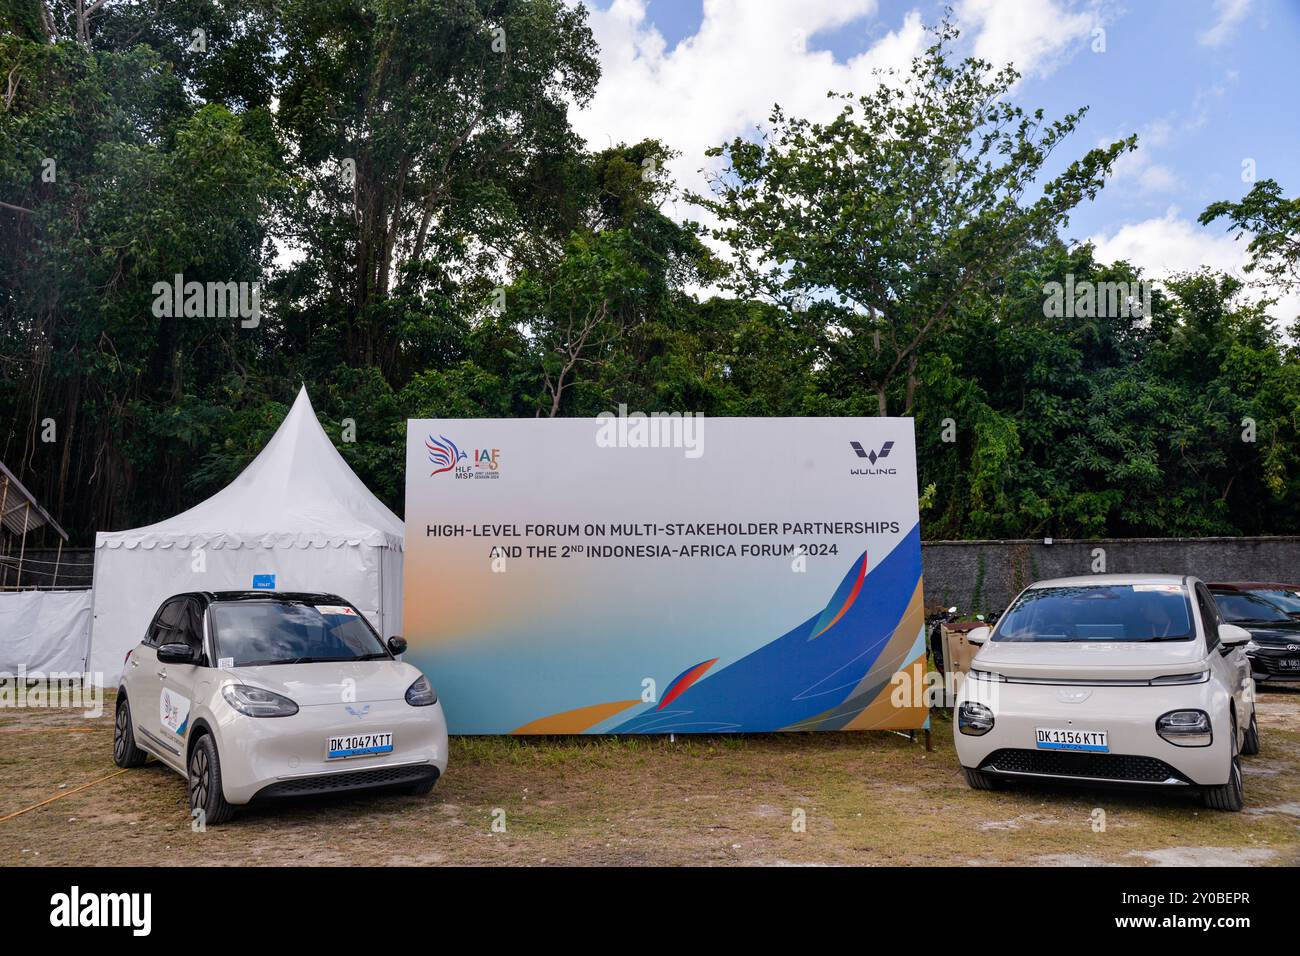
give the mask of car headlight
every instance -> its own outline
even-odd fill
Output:
[[[1212,742],[1212,730],[1209,715],[1200,710],[1177,710],[1166,713],[1156,720],[1157,734],[1170,743],[1184,747],[1200,747],[1209,746]]]
[[[289,698],[261,688],[239,684],[227,684],[222,689],[222,695],[229,705],[243,715],[253,717],[281,717],[295,715],[298,711],[298,705]]]
[[[971,678],[979,680],[998,682],[1007,682],[1006,676],[1000,673],[971,668],[968,673]]]
[[[995,720],[993,712],[987,705],[968,701],[960,705],[958,713],[958,725],[961,732],[968,735],[981,736],[989,732],[993,728]]]
[[[438,702],[438,698],[436,692],[426,677],[422,675],[406,690],[405,697],[407,703],[413,706],[429,706]]]
[[[1243,650],[1248,653],[1258,652],[1262,647],[1253,639],[1247,642],[1243,647]]]

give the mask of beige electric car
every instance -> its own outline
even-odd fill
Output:
[[[447,767],[448,736],[444,717],[434,689],[418,669],[397,659],[406,647],[400,636],[384,642],[355,607],[336,595],[250,591],[181,594],[162,603],[140,644],[127,654],[117,702],[113,757],[119,767],[140,766],[149,754],[187,778],[191,809],[210,825],[228,819],[235,806],[257,800],[397,786],[415,794],[428,793]]]
[[[984,640],[958,693],[954,730],[957,753],[970,787],[991,790],[1013,779],[1049,778],[1173,788],[1199,788],[1208,807],[1238,811],[1244,804],[1240,755],[1259,752],[1251,668],[1242,650],[1251,636],[1242,628],[1223,622],[1207,586],[1193,577],[1165,575],[1096,575],[1038,582],[1021,593]]]

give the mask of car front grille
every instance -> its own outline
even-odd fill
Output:
[[[1097,753],[1078,753],[1021,749],[1000,749],[986,758],[980,769],[1007,773],[1148,783],[1163,783],[1171,779],[1190,782],[1186,777],[1161,760],[1145,756]]]
[[[414,765],[412,766],[383,767],[359,771],[316,776],[280,781],[258,791],[255,798],[294,797],[316,795],[415,783],[439,776],[437,769],[429,765]]]
[[[1296,661],[1296,657],[1286,658],[1278,656],[1273,656],[1258,654],[1251,657],[1252,666],[1255,671],[1267,674],[1300,678],[1300,669],[1295,666],[1285,667],[1281,663],[1285,660]]]

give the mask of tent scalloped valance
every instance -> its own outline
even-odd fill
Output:
[[[213,550],[268,549],[311,549],[353,547],[368,545],[402,551],[404,542],[389,535],[377,535],[362,537],[344,535],[284,534],[268,534],[255,537],[246,537],[217,533],[205,535],[198,534],[163,538],[142,537],[102,537],[96,541],[96,548],[157,549],[204,547]]]

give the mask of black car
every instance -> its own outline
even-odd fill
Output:
[[[1234,589],[1210,588],[1218,607],[1226,622],[1241,626],[1250,632],[1252,639],[1245,649],[1252,666],[1253,677],[1257,682],[1282,681],[1300,681],[1300,621],[1290,616],[1284,608],[1256,594]]]

